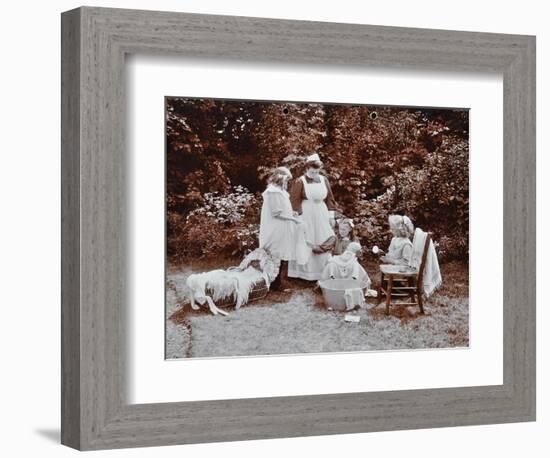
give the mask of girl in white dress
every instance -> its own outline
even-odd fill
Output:
[[[280,274],[272,284],[272,289],[278,289],[284,276],[288,261],[294,261],[296,257],[296,247],[297,225],[301,223],[300,219],[294,216],[288,193],[286,190],[288,181],[292,176],[289,170],[285,167],[279,167],[274,169],[268,181],[267,189],[262,194],[263,200],[259,236],[259,247],[266,250],[281,261]]]

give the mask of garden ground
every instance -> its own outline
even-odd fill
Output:
[[[370,297],[367,309],[351,312],[361,318],[358,323],[344,321],[344,312],[328,311],[324,305],[321,293],[313,290],[312,283],[299,280],[290,280],[287,290],[280,292],[271,291],[265,298],[248,304],[237,310],[228,308],[229,316],[211,315],[205,308],[194,312],[185,298],[185,280],[191,273],[236,265],[234,261],[228,260],[221,264],[217,259],[215,263],[198,260],[183,267],[169,266],[167,273],[166,306],[166,358],[246,356],[305,353],[368,351],[381,350],[465,347],[469,346],[469,334],[468,267],[466,263],[450,262],[442,265],[443,286],[425,303],[425,315],[420,315],[417,308],[393,308],[390,316],[386,316],[383,304],[375,308],[375,301]],[[374,283],[378,280],[377,267],[375,263],[365,266]]]

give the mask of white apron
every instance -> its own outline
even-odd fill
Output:
[[[335,235],[330,223],[330,217],[328,209],[324,201],[328,193],[324,177],[320,177],[320,183],[308,183],[304,176],[301,177],[307,199],[302,201],[302,219],[306,226],[307,240],[316,245],[322,244],[330,237]],[[307,280],[319,280],[330,254],[331,253],[313,254],[309,258],[306,264],[300,265],[295,261],[289,261],[288,276],[292,278],[301,278]]]

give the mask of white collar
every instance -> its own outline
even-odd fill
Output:
[[[266,192],[274,192],[285,193],[287,192],[283,189],[275,185],[270,183],[267,187],[265,191]]]

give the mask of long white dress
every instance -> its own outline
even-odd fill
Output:
[[[261,212],[261,216],[259,238],[259,247],[269,251],[271,255],[285,261],[296,260],[296,223],[290,220],[284,220],[277,217],[278,216],[293,217],[293,212],[288,192],[276,186],[269,184],[263,194],[263,203]]]
[[[306,227],[307,241],[317,245],[321,244],[335,234],[330,224],[330,216],[329,211],[324,201],[328,193],[324,178],[321,178],[319,183],[308,183],[306,179],[302,175],[301,179],[303,183],[306,199],[302,201],[302,219]],[[289,263],[288,276],[292,278],[300,278],[311,281],[320,279],[324,268],[331,253],[316,254],[312,253],[306,264],[300,265],[294,261]]]

